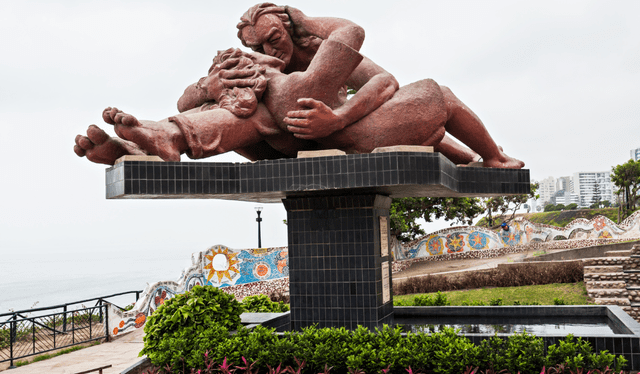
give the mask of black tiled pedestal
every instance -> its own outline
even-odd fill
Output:
[[[439,153],[430,153],[399,151],[395,152],[330,156],[301,159],[264,160],[253,163],[181,162],[125,161],[107,169],[106,194],[108,199],[205,198],[226,199],[266,203],[283,202],[288,213],[289,262],[291,305],[291,328],[298,329],[311,325],[353,328],[359,325],[374,328],[393,321],[391,258],[389,252],[389,209],[392,198],[432,196],[452,197],[475,196],[503,196],[529,192],[529,170],[523,170],[458,167]]]
[[[288,220],[289,264],[291,312],[291,329],[299,329],[313,325],[321,327],[344,327],[354,330],[359,324],[371,329],[392,323],[393,311],[391,273],[391,258],[389,248],[389,230],[388,221],[391,198],[374,194],[361,195],[288,198],[284,200]]]

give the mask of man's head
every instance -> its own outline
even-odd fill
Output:
[[[238,30],[238,36],[244,45],[255,51],[275,57],[285,62],[285,66],[289,64],[293,55],[294,43],[292,39],[292,27],[289,16],[286,12],[284,7],[280,7],[270,3],[262,3],[252,7],[241,17],[241,21],[237,26]]]

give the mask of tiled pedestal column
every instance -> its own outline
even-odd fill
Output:
[[[291,329],[298,329],[316,324],[320,327],[343,327],[354,330],[359,324],[371,329],[393,322],[393,312],[391,270],[391,258],[389,248],[389,209],[392,199],[384,195],[368,194],[362,195],[312,197],[289,197],[283,200],[287,213],[288,226],[291,322]]]

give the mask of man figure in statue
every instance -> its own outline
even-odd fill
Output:
[[[334,18],[309,18],[296,9],[266,3],[253,6],[241,19],[239,35],[243,43],[260,53],[245,54],[239,51],[230,51],[218,56],[207,77],[186,89],[177,106],[182,114],[160,122],[140,121],[115,109],[108,108],[103,115],[105,121],[116,126],[116,132],[122,139],[110,138],[96,126],[90,126],[86,136],[76,137],[76,153],[95,162],[112,163],[114,157],[125,154],[156,154],[166,160],[177,161],[183,151],[195,159],[234,150],[250,159],[263,158],[294,157],[298,150],[337,148],[354,153],[368,152],[379,146],[407,144],[433,145],[454,162],[467,163],[478,159],[476,153],[445,137],[445,129],[484,157],[485,166],[521,168],[523,163],[507,156],[495,144],[478,118],[447,89],[430,80],[421,81],[400,89],[392,76],[374,63],[357,53],[365,35],[358,26],[348,21]],[[257,108],[244,112],[236,110],[247,97]],[[350,100],[345,100],[344,85],[359,90]],[[267,84],[260,76],[269,78],[268,89],[262,98]]]

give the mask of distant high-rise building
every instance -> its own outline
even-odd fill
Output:
[[[556,184],[556,191],[559,191],[564,190],[568,192],[573,192],[572,190],[571,177],[567,176],[563,177],[561,177],[557,179]]]
[[[604,201],[606,200],[612,203],[614,202],[613,191],[613,186],[610,175],[611,171],[603,171],[599,172],[578,172],[573,174],[572,183],[573,181],[573,192],[579,196],[578,207],[589,207],[596,201]]]
[[[640,158],[640,148],[637,148],[630,151],[631,157],[634,161],[638,161]]]
[[[574,194],[565,189],[563,189],[555,192],[553,196],[551,197],[550,202],[551,204],[558,205],[558,204],[569,205],[575,203],[579,205],[580,197],[576,194]]]
[[[539,182],[539,186],[538,191],[543,206],[547,204],[551,201],[551,198],[556,191],[556,182],[555,178],[551,177],[546,178]]]

